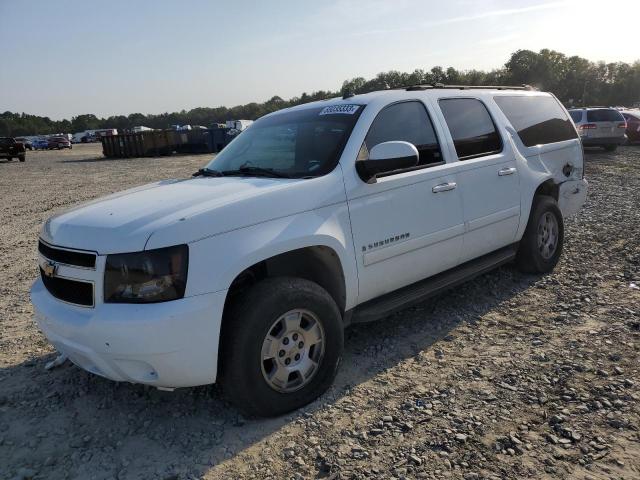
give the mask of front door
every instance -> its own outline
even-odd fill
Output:
[[[366,156],[372,147],[385,141],[406,141],[415,145],[419,153],[419,165],[415,168],[379,176],[374,183],[359,182],[357,186],[348,189],[348,203],[356,252],[360,289],[359,302],[363,302],[458,265],[464,230],[462,203],[455,167],[445,162],[435,130],[424,103],[416,100],[391,104],[382,109],[373,122],[362,146],[359,157]]]

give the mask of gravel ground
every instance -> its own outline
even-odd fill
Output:
[[[638,357],[640,327],[640,147],[622,147],[616,154],[588,153],[586,173],[592,190],[583,212],[566,222],[566,249],[557,270],[545,277],[524,275],[507,266],[378,323],[353,327],[347,331],[345,358],[334,387],[315,403],[288,416],[267,420],[245,419],[221,399],[216,387],[184,389],[169,393],[137,385],[119,384],[91,375],[68,363],[49,372],[43,367],[55,354],[33,324],[28,290],[36,275],[36,243],[40,224],[50,215],[85,200],[157,179],[186,176],[207,162],[207,155],[124,160],[102,160],[99,145],[81,145],[68,152],[29,152],[26,163],[0,163],[1,218],[0,237],[0,477],[56,479],[319,478],[449,478],[462,479],[535,478],[624,479],[640,478],[640,382]]]

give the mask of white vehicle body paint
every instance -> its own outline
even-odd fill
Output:
[[[298,106],[272,115],[326,106],[324,112],[354,114],[353,104],[363,108],[334,169],[315,178],[203,177],[158,182],[85,203],[46,221],[40,237],[49,247],[95,254],[95,269],[60,264],[53,270],[58,277],[88,282],[93,288],[93,306],[79,306],[55,298],[39,278],[30,290],[37,323],[55,347],[80,367],[108,378],[169,388],[208,384],[216,381],[220,333],[227,294],[235,279],[246,269],[278,255],[311,247],[324,247],[338,258],[343,284],[345,313],[365,302],[520,240],[524,232],[535,192],[545,183],[555,193],[564,216],[576,213],[586,199],[587,184],[583,177],[583,156],[579,138],[528,148],[493,99],[500,95],[546,97],[550,94],[530,91],[433,89],[421,91],[392,90]],[[374,182],[363,182],[354,165],[373,121],[386,106],[413,100],[425,106],[440,146],[443,161],[437,165],[381,177]],[[147,304],[107,303],[103,297],[105,266],[108,255],[151,250],[185,244],[189,247],[188,280],[183,299]],[[475,98],[487,107],[502,141],[501,152],[460,161],[438,101],[453,98]],[[41,265],[49,259],[40,253]]]

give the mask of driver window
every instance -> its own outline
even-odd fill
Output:
[[[409,101],[393,104],[384,108],[377,116],[371,126],[358,156],[359,160],[367,158],[370,150],[377,144],[389,141],[406,141],[413,144],[419,152],[418,166],[423,167],[438,165],[444,163],[436,135],[431,121],[424,105],[417,101]]]

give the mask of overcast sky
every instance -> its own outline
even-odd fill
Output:
[[[502,66],[514,50],[548,48],[594,60],[631,62],[640,58],[640,45],[637,40],[640,0],[437,0],[323,0],[319,1],[111,0],[0,0],[0,110],[32,113],[58,119],[89,112],[102,116],[137,112],[150,113],[264,101],[275,95],[287,98],[316,90],[338,90],[343,80],[357,76],[370,77],[381,71],[427,69],[436,65],[468,69],[490,69]]]

